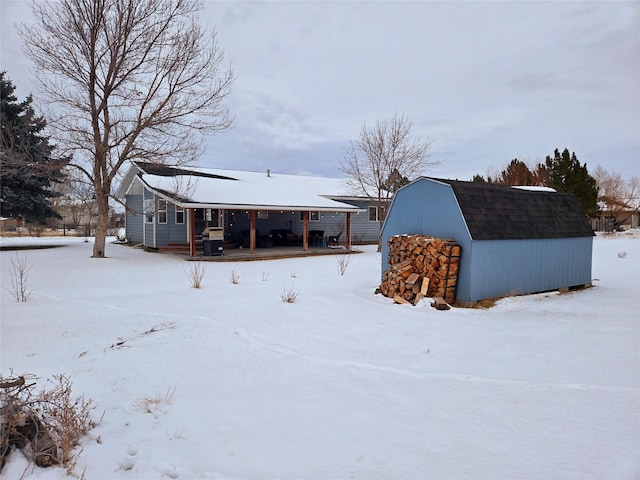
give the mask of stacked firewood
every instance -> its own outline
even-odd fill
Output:
[[[390,268],[383,273],[381,285],[377,291],[401,303],[411,303],[415,305],[425,297],[441,297],[448,303],[454,303],[461,250],[459,245],[449,239],[440,239],[418,235],[398,235],[390,238],[387,244],[389,248],[388,261]]]

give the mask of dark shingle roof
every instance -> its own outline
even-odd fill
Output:
[[[575,197],[571,194],[536,190],[528,190],[493,184],[452,180],[432,179],[450,185],[454,192],[472,238],[476,240],[521,239],[566,238],[593,236],[593,231],[588,220]]]
[[[150,163],[148,162],[136,161],[135,163],[140,169],[148,174],[152,175],[168,177],[174,177],[180,175],[186,175],[190,176],[229,180],[238,180],[231,177],[208,173],[187,168],[167,165]]]

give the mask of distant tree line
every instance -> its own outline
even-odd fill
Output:
[[[577,199],[586,215],[591,218],[596,217],[599,211],[598,201],[599,197],[599,191],[596,179],[589,174],[586,163],[582,165],[574,153],[570,153],[566,148],[561,152],[556,148],[552,156],[547,156],[544,163],[538,163],[531,168],[524,162],[515,158],[498,174],[493,176],[488,176],[486,180],[482,175],[476,174],[472,180],[497,184],[527,186],[543,186],[552,188],[560,192],[567,192],[573,194]]]

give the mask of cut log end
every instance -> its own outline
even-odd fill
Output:
[[[448,310],[451,308],[450,307],[445,300],[441,297],[434,297],[433,301],[431,305],[433,307],[437,309],[438,310]]]

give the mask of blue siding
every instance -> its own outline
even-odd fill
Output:
[[[153,228],[153,224],[147,223],[145,223],[144,226],[145,237],[144,240],[144,245],[148,247],[155,247],[154,236]]]
[[[163,224],[158,222],[158,215],[155,216],[156,226],[155,232],[156,236],[155,246],[158,247],[166,246],[171,242],[188,242],[187,225],[187,214],[186,209],[184,215],[184,224],[175,224],[175,204],[168,202],[167,205],[167,222]],[[156,199],[156,212],[158,207],[158,199]]]
[[[336,235],[342,230],[342,234],[339,241],[344,242],[346,233],[346,214],[342,213],[326,212],[320,212],[320,221],[313,221],[311,219],[308,223],[308,230],[323,230],[325,236]],[[296,213],[296,219],[293,225],[293,232],[300,235],[303,235],[303,222],[299,220],[299,213]],[[353,220],[355,215],[351,215]]]
[[[156,224],[156,228],[155,247],[159,247],[168,245],[169,240],[169,231],[168,224],[163,224],[157,223],[159,217],[155,217]]]
[[[461,274],[470,278],[469,290],[458,288],[458,299],[465,301],[477,301],[482,299],[547,291],[589,284],[591,280],[591,261],[592,237],[587,237],[574,238],[530,240],[473,241],[471,269]]]
[[[382,237],[383,241],[382,256],[382,267],[384,271],[388,266],[388,247],[386,243],[391,236],[401,234],[418,234],[427,235],[439,238],[452,238],[462,247],[462,262],[465,263],[465,252],[470,246],[470,241],[466,227],[452,190],[450,186],[432,182],[424,179],[420,179],[400,189],[396,194],[383,228]]]
[[[464,221],[451,187],[431,180],[420,179],[397,191],[383,228],[382,271],[388,268],[388,247],[386,243],[390,236],[402,234],[419,234],[454,239],[461,247],[462,253],[457,286],[457,301],[469,302],[515,294],[532,293],[585,285],[591,282],[592,237],[549,239],[474,241],[470,238]]]
[[[184,224],[175,224],[175,204],[169,202],[168,207],[168,214],[167,225],[163,225],[168,230],[167,237],[167,242],[188,242],[187,213],[186,209],[183,216],[184,220]]]
[[[143,243],[143,232],[142,228],[143,218],[142,212],[143,206],[142,195],[126,195],[126,205],[127,205],[125,221],[126,231],[126,237],[130,243]]]
[[[373,200],[345,200],[345,202],[353,205],[364,210],[364,211],[351,215],[351,222],[352,242],[355,244],[377,243],[380,235],[380,221],[369,221],[368,208],[370,206],[377,206],[377,201]]]
[[[144,238],[143,242],[145,246],[150,247],[155,247],[154,223],[152,223],[146,223],[145,218],[144,205],[144,201],[149,199],[154,198],[153,193],[149,191],[145,188],[143,191],[143,211],[142,220],[143,224]],[[154,213],[154,222],[156,217],[155,212]]]

